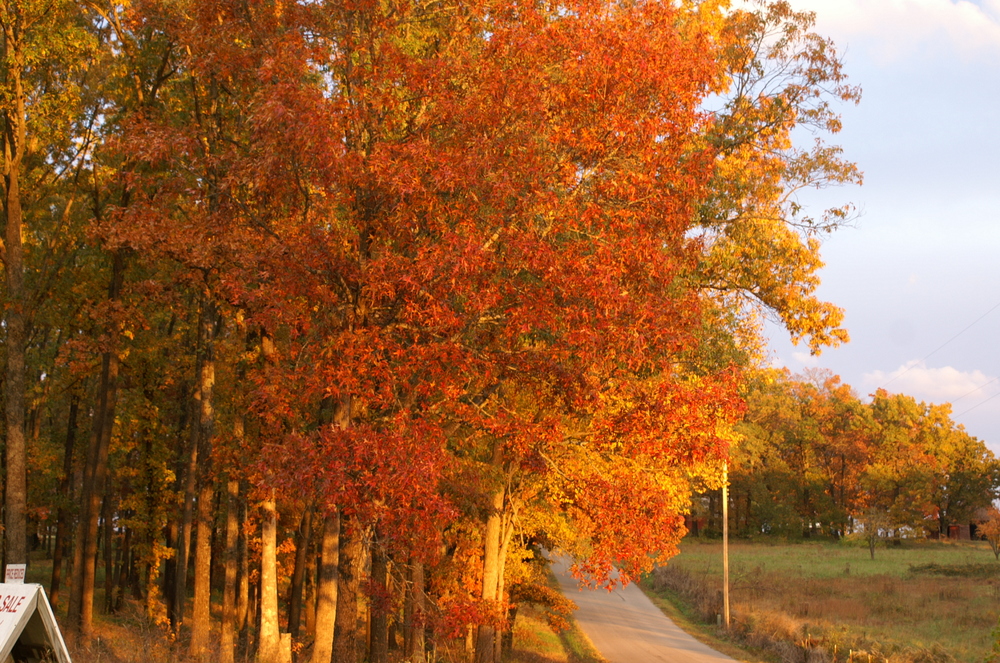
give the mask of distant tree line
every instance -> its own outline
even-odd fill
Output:
[[[951,404],[926,404],[904,394],[891,394],[881,388],[865,402],[837,376],[818,370],[798,377],[772,369],[748,385],[746,418],[738,427],[742,438],[733,448],[730,467],[730,526],[740,535],[826,536],[840,537],[851,533],[876,530],[887,536],[895,535],[947,537],[950,525],[973,523],[1000,493],[1000,464],[986,445],[951,419]],[[706,494],[696,508],[711,530],[718,531],[721,510],[718,490]]]

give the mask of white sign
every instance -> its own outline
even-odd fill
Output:
[[[60,663],[72,663],[69,654],[42,586],[37,584],[26,584],[22,583],[0,583],[0,661],[6,661],[13,655],[13,660],[49,660],[53,658]]]
[[[7,564],[5,572],[5,583],[23,583],[25,578],[26,564]]]

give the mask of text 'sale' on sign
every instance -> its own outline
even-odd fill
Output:
[[[48,600],[41,585],[23,583],[23,565],[18,581],[0,584],[0,663],[72,663],[69,654]],[[13,564],[7,566],[5,577],[10,578]]]

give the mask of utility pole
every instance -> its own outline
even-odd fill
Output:
[[[724,623],[727,630],[730,626],[729,576],[728,525],[728,462],[724,462],[723,471],[722,498],[723,540],[723,603]]]

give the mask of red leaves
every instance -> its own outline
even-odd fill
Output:
[[[667,3],[612,6],[582,1],[553,12],[541,6],[469,4],[447,9],[418,4],[318,3],[279,11],[216,0],[192,9],[192,23],[171,27],[192,82],[190,91],[175,91],[184,119],[166,112],[134,126],[129,138],[143,144],[135,154],[153,174],[133,182],[143,202],[116,221],[117,240],[208,273],[207,286],[245,312],[248,329],[263,329],[276,346],[267,361],[248,360],[248,385],[261,428],[258,475],[291,493],[314,492],[362,528],[375,528],[388,549],[432,558],[447,522],[483,518],[483,495],[502,491],[508,535],[517,509],[561,511],[597,566],[622,558],[633,572],[674,549],[687,493],[685,469],[725,453],[719,430],[740,410],[729,375],[684,377],[677,357],[696,348],[701,295],[685,282],[702,249],[686,237],[710,174],[711,158],[700,145],[702,97],[717,74],[710,43],[696,31],[682,30],[682,11]]]

